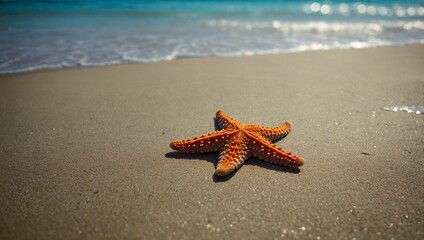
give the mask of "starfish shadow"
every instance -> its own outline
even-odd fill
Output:
[[[214,122],[214,126],[216,131],[221,130],[221,128],[219,124],[218,119],[215,117],[213,118]]]
[[[213,152],[209,153],[189,153],[173,152],[165,153],[165,157],[169,158],[189,160],[205,160],[213,164],[215,170],[217,163],[217,155],[219,154]],[[301,170],[298,168],[292,168],[281,165],[278,165],[264,161],[254,157],[252,157],[247,159],[243,165],[250,165],[262,167],[272,170],[287,173],[298,174]],[[217,183],[218,182],[225,182],[231,179],[241,168],[241,167],[225,176],[219,176],[214,173],[212,177],[213,181]]]
[[[241,169],[243,165],[250,165],[257,166],[269,169],[269,170],[280,171],[280,172],[296,174],[300,173],[300,169],[298,168],[292,168],[267,162],[254,157],[249,157],[241,167],[232,172],[226,176],[219,176],[215,174],[213,176],[213,181],[216,182],[224,182],[229,180]]]

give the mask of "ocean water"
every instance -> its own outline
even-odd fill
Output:
[[[144,1],[128,0],[124,1],[98,0],[53,0],[47,1],[9,0],[0,0],[0,73],[10,73],[55,68],[105,65],[132,62],[152,62],[185,57],[230,56],[293,52],[309,50],[322,50],[338,48],[357,48],[418,43],[424,43],[424,1],[303,1],[257,1],[253,0],[239,1],[222,0],[218,1],[185,1],[181,0],[161,1]]]
[[[389,106],[381,108],[383,109],[383,110],[396,112],[401,111],[409,113],[422,114],[424,114],[424,106],[416,105],[412,106]]]

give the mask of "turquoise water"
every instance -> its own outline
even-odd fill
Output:
[[[128,62],[153,62],[184,57],[229,56],[247,55],[341,48],[358,48],[416,43],[424,43],[424,1],[311,1],[307,2],[293,1],[137,1],[78,0],[59,1],[0,1],[0,73],[6,73],[30,71],[39,69],[117,64]]]

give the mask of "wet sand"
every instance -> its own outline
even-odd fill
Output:
[[[247,57],[184,59],[167,62],[46,71],[0,76],[0,239],[136,239],[281,239],[424,239],[424,115],[383,111],[382,106],[405,105],[424,105],[424,45],[367,49],[322,51]],[[293,131],[276,145],[303,158],[306,162],[298,171],[250,158],[236,173],[224,178],[213,176],[218,153],[196,154],[175,153],[169,146],[171,140],[189,138],[215,130],[214,116],[218,109],[243,122],[275,127],[287,119],[293,123]]]

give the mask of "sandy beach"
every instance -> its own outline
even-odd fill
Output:
[[[399,105],[424,105],[424,45],[407,46],[346,50],[334,50],[245,57],[205,58],[190,58],[164,62],[43,71],[0,76],[0,239],[304,239],[424,239],[424,115],[384,111],[381,107]],[[298,171],[250,158],[236,173],[224,178],[213,176],[218,153],[196,154],[175,153],[168,145],[172,140],[189,138],[216,130],[215,114],[218,109],[245,123],[255,123],[267,126],[277,126],[287,119],[293,123],[293,131],[284,139],[275,144],[303,158],[306,162]]]

